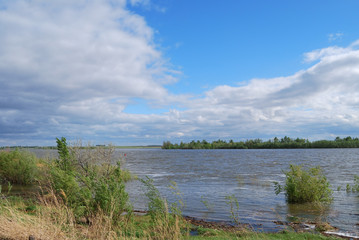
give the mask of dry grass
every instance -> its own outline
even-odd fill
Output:
[[[61,225],[53,224],[48,214],[41,213],[39,216],[32,216],[14,208],[5,206],[1,206],[0,225],[0,238],[11,239],[29,239],[30,235],[34,236],[38,239],[76,239],[64,231],[63,230]]]
[[[151,225],[147,220],[139,227],[138,222],[129,220],[131,216],[124,216],[122,221],[117,224],[113,223],[111,214],[106,216],[102,211],[98,211],[97,214],[88,219],[89,224],[76,222],[73,212],[63,204],[62,199],[56,196],[53,191],[49,191],[46,195],[41,195],[36,209],[32,214],[26,211],[26,204],[22,200],[15,201],[9,200],[4,198],[0,204],[0,239],[13,240],[28,240],[29,236],[33,236],[36,240],[50,240],[85,239],[108,240],[122,239],[126,240],[137,239],[160,240],[169,239],[183,239],[182,231],[184,224],[180,217],[174,217],[167,213],[163,217],[156,219]]]
[[[18,201],[15,203],[8,200],[5,198],[0,206],[0,237],[7,239],[29,239],[30,234],[37,239],[76,239],[76,235],[74,229],[74,218],[71,210],[70,210],[59,201],[53,193],[52,193],[41,199],[42,204],[36,211],[36,213],[30,214],[25,210],[24,211],[25,206],[24,202]]]
[[[182,239],[183,237],[181,231],[181,226],[183,225],[180,220],[179,217],[175,216],[173,220],[169,220],[167,215],[167,217],[163,219],[156,220],[153,228],[152,229],[153,234],[149,234],[152,235],[150,239],[156,240],[177,239]],[[174,221],[172,224],[169,222]]]

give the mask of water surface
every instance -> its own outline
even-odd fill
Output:
[[[346,183],[353,184],[354,175],[359,173],[359,149],[316,149],[244,150],[176,150],[146,149],[126,149],[119,152],[126,153],[126,162],[123,166],[142,179],[147,176],[153,179],[155,184],[164,196],[174,202],[175,198],[168,186],[171,181],[175,181],[186,205],[182,213],[186,215],[213,220],[230,220],[230,213],[229,206],[225,200],[226,196],[233,195],[237,198],[240,204],[239,214],[242,222],[249,223],[264,230],[269,230],[277,227],[272,220],[286,220],[291,216],[315,220],[321,219],[327,221],[344,231],[358,232],[359,212],[359,198],[357,193],[345,193]],[[302,164],[309,167],[320,166],[331,184],[334,191],[334,202],[327,208],[320,208],[309,205],[287,204],[283,193],[277,196],[274,192],[273,182],[277,181],[283,184],[285,180],[282,170],[288,170],[290,164]],[[128,190],[136,208],[145,208],[143,189],[137,182],[128,183]],[[343,187],[341,191],[336,191],[339,186]]]

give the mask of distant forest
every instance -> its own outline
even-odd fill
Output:
[[[297,138],[295,139],[286,136],[280,139],[276,138],[265,141],[258,139],[235,142],[232,140],[228,141],[220,140],[214,141],[211,143],[205,140],[199,141],[192,141],[188,143],[173,144],[169,141],[163,142],[162,149],[283,149],[306,148],[359,148],[359,138],[353,138],[349,136],[344,138],[337,137],[333,140],[322,140],[310,142],[309,140]]]

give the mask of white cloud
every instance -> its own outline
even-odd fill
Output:
[[[64,116],[77,116],[86,117],[94,121],[100,118],[116,119],[123,109],[127,98],[138,97],[151,100],[167,98],[168,94],[163,84],[176,81],[172,70],[167,68],[167,64],[160,51],[156,49],[153,39],[153,31],[146,23],[142,17],[126,10],[126,1],[91,0],[67,1],[58,0],[48,1],[29,1],[15,0],[4,3],[0,11],[0,82],[1,86],[0,93],[1,109],[12,109],[18,113],[12,118],[17,119],[17,124],[24,122],[26,118],[34,119],[37,124],[54,123],[48,119],[56,119],[60,123]],[[10,127],[4,119],[1,123],[1,129]],[[131,1],[132,4],[145,4],[146,1]],[[122,99],[120,102],[111,99]]]
[[[344,48],[333,46],[335,47],[330,47],[322,49],[318,49],[304,54],[305,62],[309,62],[308,63],[319,60],[324,57],[332,56],[336,56],[343,53],[350,52],[350,49],[346,48]]]
[[[353,128],[352,134],[359,134],[354,128],[358,126],[359,112],[359,50],[354,49],[352,45],[346,48],[327,48],[314,51],[311,60],[315,59],[320,61],[310,68],[296,73],[291,76],[268,79],[254,79],[243,85],[235,86],[222,85],[206,92],[204,98],[188,102],[188,109],[181,114],[186,115],[188,119],[192,119],[191,123],[201,130],[201,134],[214,137],[215,134],[231,137],[240,136],[252,137],[290,135],[308,137],[323,136],[333,134],[339,134],[342,128]]]
[[[175,81],[177,72],[169,68],[169,64],[156,46],[152,30],[147,24],[144,18],[127,10],[126,4],[147,4],[146,1],[83,0],[73,1],[33,1],[15,0],[2,3],[0,15],[0,144],[54,144],[54,138],[59,136],[78,137],[90,140],[103,139],[117,143],[160,143],[165,139],[189,140],[193,139],[244,138],[291,135],[302,137],[333,136],[347,128],[358,134],[359,118],[359,40],[347,47],[333,46],[304,54],[306,62],[316,62],[313,66],[288,76],[266,79],[256,79],[233,86],[222,85],[206,91],[201,97],[170,94],[164,85]],[[173,106],[167,112],[160,114],[128,114],[125,110],[133,98],[143,99],[149,106],[162,107]]]
[[[58,5],[63,1],[52,1],[46,5],[39,1],[31,2],[15,1],[9,5],[7,10],[1,12],[0,19],[1,32],[0,43],[0,67],[2,75],[8,75],[15,81],[5,83],[12,89],[19,85],[26,91],[31,87],[40,89],[51,88],[67,97],[78,99],[93,97],[139,96],[147,98],[156,98],[167,94],[165,88],[152,76],[159,75],[163,78],[172,78],[166,71],[165,63],[160,52],[154,47],[152,29],[147,26],[143,18],[127,11],[123,8],[113,8],[104,1],[85,1],[83,5],[67,3]],[[55,6],[60,6],[55,12],[51,11]]]

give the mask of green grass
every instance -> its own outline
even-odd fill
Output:
[[[193,240],[229,240],[233,239],[234,240],[238,239],[249,240],[305,240],[333,240],[338,238],[331,237],[327,237],[322,235],[310,233],[297,233],[293,232],[277,233],[255,233],[251,232],[245,233],[230,233],[222,231],[217,231],[216,235],[210,236],[200,236],[202,235],[195,236],[191,236],[184,239]]]

